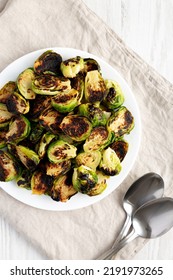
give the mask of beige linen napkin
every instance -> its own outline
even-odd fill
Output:
[[[141,112],[142,128],[142,141],[138,157],[134,166],[124,182],[109,196],[96,204],[79,210],[64,212],[51,212],[36,209],[18,202],[0,189],[0,213],[22,234],[51,259],[94,259],[111,246],[124,221],[125,216],[121,204],[123,195],[133,181],[145,173],[150,171],[157,172],[164,177],[167,195],[173,196],[172,184],[173,180],[173,154],[172,150],[173,128],[173,86],[157,73],[123,43],[113,31],[83,4],[81,0],[25,0],[10,0],[3,11],[5,1],[1,0],[0,29],[1,36],[0,71],[17,58],[31,51],[51,46],[72,47],[90,52],[102,58],[114,67],[124,78],[131,88],[137,100]],[[138,238],[119,252],[115,258],[119,259],[131,259],[145,242],[142,238]]]

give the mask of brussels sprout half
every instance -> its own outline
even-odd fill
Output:
[[[38,76],[33,80],[32,85],[32,89],[35,93],[43,95],[55,95],[59,93],[60,92],[65,91],[71,89],[71,87],[70,80],[66,78],[62,77],[58,77],[54,75],[49,74],[45,74],[43,75]]]
[[[16,182],[19,187],[24,188],[30,190],[31,188],[31,181],[32,173],[31,171],[27,169],[23,169],[21,173],[17,178]]]
[[[123,104],[124,100],[124,95],[121,88],[120,89],[120,85],[116,82],[112,80],[105,80],[106,88],[106,96],[104,100],[104,105],[105,103],[106,107],[112,110],[117,108],[121,106]]]
[[[134,127],[134,119],[131,113],[125,106],[121,107],[116,111],[113,114],[109,119],[107,125],[108,130],[114,133],[115,136],[118,137],[122,136],[122,135],[130,133],[130,132]]]
[[[14,115],[13,113],[9,112],[6,105],[2,103],[0,103],[0,124],[7,123],[9,122]]]
[[[49,145],[47,152],[48,157],[49,161],[53,163],[57,163],[62,161],[71,159],[76,157],[76,153],[77,149],[75,146],[71,145],[68,143],[61,140],[57,140]]]
[[[106,94],[106,86],[103,78],[98,70],[94,70],[94,71],[87,72],[85,79],[85,98],[87,102],[92,103],[100,102],[105,98]]]
[[[9,142],[13,142],[17,143],[21,141],[27,137],[29,135],[30,131],[30,123],[27,118],[22,115],[19,115],[13,119],[9,125],[9,129],[6,135],[6,140],[9,144]]]
[[[76,76],[81,70],[83,70],[84,66],[84,61],[82,57],[78,56],[77,57],[66,60],[62,62],[60,68],[62,73],[64,77],[71,78],[77,77]]]
[[[98,177],[95,171],[87,166],[82,165],[80,166],[74,169],[74,170],[72,178],[73,187],[78,191],[82,193],[86,194],[92,190],[96,185],[98,181]]]
[[[28,101],[21,95],[17,92],[14,92],[8,99],[6,103],[8,111],[15,114],[25,114],[29,112],[30,106],[29,101]]]
[[[98,70],[100,72],[101,69],[100,66],[96,60],[91,58],[84,58],[84,71],[87,72],[95,70]]]
[[[95,170],[98,166],[100,162],[101,158],[101,154],[100,151],[92,151],[90,152],[83,152],[79,153],[75,159],[77,166],[84,165],[91,168]]]
[[[107,146],[109,145],[112,138],[111,136],[112,136],[104,126],[99,126],[92,129],[90,136],[86,139],[86,140],[83,146],[84,151],[86,152],[90,151],[102,150]]]
[[[81,97],[82,97],[78,91],[74,89],[69,89],[71,90],[60,93],[53,97],[51,103],[52,105],[58,112],[63,113],[67,113],[73,111],[74,108],[80,104]]]
[[[106,181],[108,177],[109,176],[105,176],[102,172],[98,171],[97,172],[98,181],[97,183],[94,188],[93,188],[87,193],[89,196],[93,196],[101,194],[106,188],[107,187],[107,183]]]
[[[40,161],[39,156],[32,150],[27,147],[25,147],[21,145],[17,146],[16,147],[16,151],[20,160],[26,168],[30,170],[34,170],[39,163]]]
[[[44,110],[50,108],[51,106],[51,96],[49,96],[37,95],[35,100],[34,101],[30,101],[30,105],[29,118],[34,121],[38,121],[40,116]]]
[[[119,158],[121,162],[122,160],[123,162],[123,160],[126,155],[128,151],[129,143],[122,139],[118,139],[120,140],[117,140],[110,145],[110,148],[114,150]]]
[[[49,108],[47,109],[46,109],[40,114],[39,118],[39,122],[41,126],[42,126],[48,131],[52,132],[54,134],[58,134],[60,131],[60,125],[64,117],[64,116],[59,113],[58,111],[53,108]]]
[[[113,176],[119,174],[121,170],[121,167],[120,160],[114,151],[114,150],[109,147],[107,149],[103,151],[102,156],[101,163],[100,161],[99,167],[101,171],[105,174],[109,176]]]
[[[7,182],[12,180],[16,178],[18,174],[20,169],[16,162],[15,162],[11,156],[8,152],[5,152],[0,150],[0,181]]]
[[[107,115],[102,109],[95,105],[90,103],[85,103],[87,104],[83,104],[79,105],[78,110],[79,115],[81,115],[87,117],[91,122],[93,127],[100,126],[102,126],[106,125],[107,121]]]
[[[62,59],[61,55],[51,50],[49,50],[45,52],[40,56],[37,59],[34,63],[34,71],[39,75],[49,71],[50,72],[52,72],[58,74],[60,69],[60,65],[62,61]]]
[[[60,177],[55,180],[51,191],[51,198],[56,201],[66,202],[67,201],[74,195],[77,193],[76,189],[73,187],[71,179],[69,174],[67,174],[65,175]]]
[[[49,132],[48,132],[44,134],[41,139],[38,147],[38,154],[40,159],[44,158],[45,154],[46,154],[47,148],[50,143],[55,137],[55,135]]]
[[[8,99],[10,96],[16,89],[16,87],[17,87],[15,82],[11,81],[10,81],[4,85],[0,90],[0,102],[5,104]]]
[[[51,191],[53,184],[53,179],[52,177],[45,174],[44,171],[40,170],[36,170],[32,176],[31,180],[31,184],[32,194],[36,194],[39,195],[43,194],[48,193]]]
[[[80,116],[76,115],[69,115],[65,117],[64,118],[60,125],[60,127],[64,133],[68,135],[69,137],[78,142],[83,141],[90,135],[92,128],[92,126],[88,119],[85,117]]]
[[[50,176],[57,177],[65,174],[70,170],[71,166],[71,161],[69,160],[64,160],[66,161],[62,161],[57,163],[47,162],[45,165],[46,170],[46,174]]]
[[[17,85],[19,90],[23,97],[25,97],[27,99],[35,99],[36,95],[34,91],[32,89],[32,83],[35,78],[35,74],[33,70],[31,68],[27,68],[29,69],[26,69],[18,76],[17,81]]]

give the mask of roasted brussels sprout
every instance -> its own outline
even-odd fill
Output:
[[[6,103],[7,108],[9,112],[16,114],[25,114],[29,112],[30,106],[28,101],[21,95],[17,92],[14,92],[9,98]]]
[[[5,152],[0,150],[0,181],[7,182],[12,180],[16,178],[18,174],[20,169],[16,162],[15,162],[11,156],[8,152]]]
[[[17,143],[21,141],[27,137],[29,135],[30,131],[30,123],[27,118],[22,115],[18,115],[20,116],[15,117],[15,119],[11,121],[10,126],[9,124],[9,129],[6,135],[6,141],[9,142],[13,142]]]
[[[62,59],[61,55],[57,53],[52,51],[53,50],[49,50],[45,52],[35,61],[34,66],[34,71],[39,75],[44,73],[48,71],[58,74],[60,69],[60,65],[62,61]]]
[[[100,162],[101,158],[101,154],[100,151],[93,151],[89,152],[82,152],[78,154],[75,160],[77,165],[77,166],[84,165],[91,168],[95,170],[98,166]]]
[[[55,95],[59,93],[60,92],[65,91],[71,89],[71,87],[70,80],[66,78],[62,77],[58,77],[54,75],[48,74],[44,74],[46,75],[42,75],[38,76],[33,80],[32,85],[32,89],[35,93],[43,95]]]
[[[126,155],[128,151],[129,143],[122,139],[118,139],[120,140],[117,140],[110,145],[110,148],[114,150],[119,158],[121,162],[122,160],[123,162],[123,160]]]
[[[76,76],[81,70],[83,70],[84,66],[84,61],[82,57],[78,56],[77,57],[66,60],[62,62],[60,68],[62,73],[64,77],[71,78],[77,77]]]
[[[101,69],[100,66],[96,60],[91,58],[84,58],[84,71],[87,72],[95,70],[98,70],[100,72]]]
[[[46,175],[43,171],[39,170],[36,170],[32,176],[31,181],[31,185],[32,193],[35,194],[39,195],[44,194],[51,191],[53,184],[53,178],[50,176]]]
[[[122,90],[120,86],[117,82],[110,80],[105,80],[106,88],[106,96],[104,100],[104,105],[105,103],[106,107],[112,110],[113,110],[119,107],[123,104],[124,100],[124,96]]]
[[[42,126],[38,123],[31,123],[31,132],[29,136],[29,140],[33,143],[35,144],[36,143],[40,140],[44,132],[44,127]]]
[[[30,101],[30,108],[29,115],[30,119],[34,121],[38,121],[40,116],[45,109],[51,108],[51,96],[49,96],[37,95],[35,100],[34,101]]]
[[[71,161],[69,160],[64,160],[66,161],[62,161],[57,163],[46,162],[45,166],[46,170],[46,174],[50,176],[57,177],[65,174],[70,170],[71,166]]]
[[[41,126],[42,126],[48,131],[52,132],[54,134],[58,134],[60,131],[60,125],[64,117],[64,116],[59,113],[58,111],[53,108],[48,108],[43,111],[39,117],[39,122]]]
[[[17,85],[20,92],[24,98],[29,99],[35,99],[36,95],[34,91],[32,89],[32,83],[35,78],[35,74],[33,70],[30,68],[29,68],[25,70],[18,76],[17,81]]]
[[[114,150],[109,147],[107,149],[103,151],[102,157],[101,161],[99,165],[100,170],[106,174],[106,175],[111,176],[117,175],[121,171],[121,167],[120,160],[114,151]]]
[[[49,132],[48,132],[44,134],[41,139],[39,144],[38,151],[39,158],[42,159],[45,155],[47,151],[47,148],[50,143],[55,137],[55,135]]]
[[[17,178],[16,182],[19,187],[24,188],[30,190],[31,188],[31,179],[32,175],[31,171],[27,169],[23,169],[21,173]]]
[[[10,121],[14,114],[13,114],[10,112],[8,110],[6,105],[2,103],[0,103],[0,124],[7,123]]]
[[[130,133],[130,132],[134,127],[134,119],[131,113],[125,106],[121,107],[116,111],[113,114],[109,119],[107,125],[108,130],[114,133],[115,136],[118,137],[122,136],[122,135]]]
[[[82,165],[80,166],[74,169],[74,170],[72,178],[73,187],[78,191],[85,194],[89,193],[96,185],[98,181],[98,177],[96,171],[86,166]]]
[[[87,72],[85,79],[85,98],[87,102],[92,103],[100,102],[105,98],[106,94],[106,86],[103,78],[98,70],[94,70],[94,71]]]
[[[61,140],[57,140],[49,145],[47,152],[48,158],[50,162],[55,163],[57,163],[66,160],[76,157],[76,153],[77,149],[75,146],[71,145],[68,143]]]
[[[90,135],[92,128],[92,126],[88,119],[86,117],[75,115],[69,115],[65,117],[64,118],[60,125],[60,127],[64,133],[68,135],[71,138],[76,141],[83,141]]]
[[[93,128],[90,135],[89,136],[86,140],[83,146],[83,148],[85,152],[90,151],[101,150],[103,149],[110,144],[111,138],[111,134],[107,131],[106,127],[102,126],[98,126],[98,127]]]
[[[71,89],[71,90],[63,92],[58,94],[52,98],[52,105],[58,112],[63,113],[67,113],[73,111],[74,108],[80,104],[81,97],[80,93],[76,90],[75,89]]]
[[[71,87],[78,91],[80,94],[81,98],[83,97],[84,87],[84,75],[80,74],[75,77],[76,78],[71,79]]]
[[[25,147],[21,145],[17,146],[16,145],[16,149],[19,159],[20,157],[20,160],[24,165],[27,169],[32,170],[34,170],[39,163],[40,161],[39,156],[32,150],[27,147]]]
[[[78,192],[74,189],[74,188],[72,184],[71,175],[67,174],[65,175],[60,177],[55,180],[51,191],[51,198],[56,201],[66,202],[67,201],[74,195]]]
[[[109,176],[105,176],[102,172],[98,171],[97,172],[98,181],[97,183],[94,188],[93,188],[87,193],[89,196],[93,196],[101,194],[106,188],[107,187],[107,183],[106,181],[108,177]]]
[[[0,90],[0,102],[5,104],[8,99],[13,92],[15,91],[16,87],[16,83],[12,81],[10,81],[4,85]]]
[[[78,111],[79,115],[81,115],[87,117],[91,122],[93,127],[99,126],[103,126],[106,125],[107,121],[107,116],[105,112],[102,109],[95,105],[90,103],[85,103],[87,104],[82,104],[78,107]]]

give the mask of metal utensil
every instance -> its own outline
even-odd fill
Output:
[[[154,238],[159,237],[169,231],[173,225],[173,199],[171,198],[165,197],[149,202],[142,206],[135,212],[133,217],[132,220],[132,227],[133,227],[132,231],[113,248],[110,249],[99,257],[98,259],[102,259],[103,260],[107,259],[111,259],[114,254],[115,254],[122,248],[131,241],[135,239],[137,237],[150,238]]]
[[[160,198],[163,196],[164,190],[164,182],[161,176],[153,172],[151,172],[144,175],[135,181],[130,187],[126,193],[123,199],[123,207],[126,212],[126,219],[122,229],[121,230],[118,236],[113,245],[113,247],[123,238],[126,236],[131,226],[131,221],[133,213],[141,206],[147,202],[151,201],[155,199]]]

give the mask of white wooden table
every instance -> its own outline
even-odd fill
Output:
[[[173,83],[173,0],[126,0],[83,0],[86,4],[91,9],[107,23],[126,43],[130,47],[135,51],[150,64],[160,73]],[[0,217],[0,259],[45,259],[46,257],[28,242],[9,225],[7,221]],[[173,230],[172,230],[160,238],[155,240],[151,240],[135,257],[135,259],[173,259]]]

